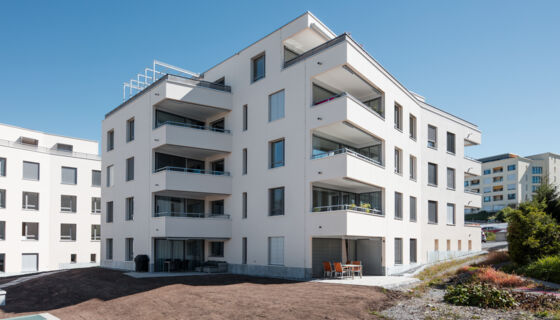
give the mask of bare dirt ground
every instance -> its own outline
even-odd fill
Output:
[[[43,312],[48,312],[62,319],[376,319],[379,311],[390,307],[400,300],[402,294],[374,287],[340,285],[308,282],[292,282],[283,280],[231,275],[218,275],[160,278],[135,279],[124,275],[118,271],[96,268],[70,270],[30,280],[7,288],[7,302],[0,312],[0,318]]]

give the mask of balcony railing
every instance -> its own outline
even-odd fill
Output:
[[[311,159],[318,159],[326,157],[328,157],[340,154],[348,154],[373,164],[376,165],[383,167],[383,165],[381,162],[363,155],[353,150],[346,148],[341,148],[343,149],[339,149],[313,155],[312,155]]]
[[[354,211],[362,213],[377,215],[384,215],[382,211],[376,208],[369,208],[361,206],[358,206],[354,204],[342,204],[338,205],[322,206],[317,207],[313,207],[312,211],[314,212],[318,212],[341,211]]]
[[[464,158],[471,161],[478,163],[482,163],[480,161],[471,157],[465,155]]]
[[[167,77],[168,79],[171,78],[175,78],[171,80],[173,80],[201,87],[203,87],[226,92],[231,92],[231,86],[224,85],[197,79],[189,78],[178,75],[172,74],[168,74],[165,76],[161,78]]]
[[[290,60],[285,62],[284,64],[284,68],[286,68],[303,60],[307,59],[307,58],[316,54],[343,41],[347,39],[348,35],[345,33],[322,44],[305,52]]]
[[[206,130],[216,132],[230,134],[231,132],[230,130],[206,126],[202,126],[193,124],[185,123],[170,121],[166,121],[156,126],[156,128],[158,128],[164,125],[169,125],[176,126],[185,127],[202,130]]]
[[[10,147],[25,150],[32,151],[54,155],[70,157],[93,160],[101,160],[101,157],[95,154],[91,154],[78,152],[68,151],[63,151],[40,146],[24,144],[17,142],[0,139],[0,146]]]
[[[481,195],[481,194],[480,192],[476,192],[469,190],[465,189],[464,192],[470,194],[477,195]]]
[[[312,107],[313,106],[317,106],[342,97],[347,97],[352,100],[356,103],[372,113],[376,116],[380,118],[381,120],[385,120],[384,115],[380,114],[378,111],[371,107],[365,104],[361,101],[347,92],[342,92],[342,93],[334,95],[326,99],[313,103]]]
[[[226,171],[216,171],[200,169],[177,167],[167,166],[155,170],[154,173],[165,171],[181,172],[188,173],[202,174],[211,175],[217,175],[230,176],[230,173]]]
[[[155,214],[154,212],[154,217],[173,217],[194,218],[215,218],[230,219],[230,215],[228,214],[215,214],[211,213],[207,214],[203,213],[198,213],[176,212],[156,212]]]

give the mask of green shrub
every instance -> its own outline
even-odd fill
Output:
[[[456,305],[471,306],[486,308],[511,308],[517,306],[517,303],[512,295],[508,291],[499,289],[484,283],[471,283],[467,284],[461,284],[454,286],[450,286],[448,287],[444,296],[444,300],[449,303]]]
[[[522,269],[523,273],[527,276],[546,281],[554,282],[560,284],[560,256],[548,256],[539,259],[533,262],[526,266]]]
[[[492,232],[485,232],[486,236],[486,240],[489,241],[496,241],[496,234]]]

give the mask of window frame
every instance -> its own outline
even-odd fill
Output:
[[[266,77],[266,51],[264,51],[256,55],[251,58],[251,74],[250,78],[251,80],[251,84],[256,82]],[[256,73],[258,69],[257,66],[258,60],[262,58],[263,60],[263,72],[261,76],[258,76]]]
[[[268,199],[269,203],[268,208],[268,216],[284,216],[285,214],[285,187],[283,186],[281,187],[269,188],[268,191]],[[274,193],[277,189],[282,191],[281,208],[273,208],[275,197]],[[282,212],[280,213],[275,213],[277,212]]]
[[[281,90],[275,92],[271,94],[269,94],[268,99],[268,123],[283,119],[285,118],[285,89],[281,89]],[[282,93],[282,104],[281,106],[282,114],[276,118],[272,119],[273,113],[273,97],[277,95]],[[278,113],[277,109],[274,114]]]
[[[283,236],[270,236],[272,237],[268,237],[268,265],[279,266],[284,266],[285,264],[285,237]],[[273,259],[272,250],[273,240],[281,240],[282,242],[282,252],[281,252],[282,259],[281,263],[280,261],[276,262],[275,260],[273,264],[272,257]]]
[[[106,260],[113,260],[113,238],[106,238],[105,244],[105,248]]]
[[[247,175],[248,171],[248,149],[246,148],[245,147],[242,151],[242,175]]]
[[[437,127],[430,124],[428,124],[427,146],[429,148],[437,150],[438,146],[438,138],[437,140],[438,129]],[[432,128],[434,129],[434,133],[435,135],[434,140],[431,140],[430,137],[430,129]]]
[[[92,224],[90,228],[90,233],[91,241],[100,241],[101,239],[101,232],[100,234],[101,229],[101,225],[99,224]],[[99,229],[99,233],[97,233],[97,229]]]
[[[447,131],[446,136],[446,149],[447,153],[454,155],[456,155],[456,137],[455,133],[454,133]],[[452,136],[452,145],[453,149],[454,150],[450,151],[450,136]]]
[[[428,162],[428,186],[437,187],[438,185],[438,164],[430,162]],[[434,179],[430,179],[430,167],[433,166],[434,168],[434,175],[435,173]],[[431,181],[435,179],[435,183],[434,183]]]
[[[410,238],[409,241],[409,261],[412,265],[412,263],[417,263],[417,239],[415,238]],[[414,242],[414,246],[413,245]],[[413,250],[414,247],[414,251]]]
[[[125,198],[125,221],[130,221],[134,220],[134,197],[129,197]]]
[[[40,193],[36,192],[22,191],[22,209],[25,210],[39,211],[40,207]],[[28,195],[32,195],[36,194],[37,196],[37,203],[35,207],[36,208],[29,207],[29,202],[27,197],[27,199],[25,198],[26,194]]]
[[[403,107],[399,104],[396,101],[394,104],[394,128],[402,133],[403,131]]]
[[[125,255],[124,260],[127,261],[133,261],[134,259],[134,238],[130,237],[126,237],[128,238],[125,238]]]
[[[409,113],[409,138],[415,141],[417,141],[417,118],[413,114]]]
[[[409,221],[413,222],[417,222],[417,215],[418,211],[417,209],[418,207],[417,202],[417,198],[414,196],[409,196]],[[414,207],[413,205],[414,203]],[[413,214],[414,212],[414,216]]]
[[[247,131],[248,129],[248,106],[246,103],[242,108],[242,131]]]
[[[60,241],[69,242],[75,242],[77,239],[77,224],[75,223],[61,223],[60,226]],[[63,233],[64,229],[63,231],[64,226],[69,227],[69,230],[65,230],[70,232],[69,235]]]
[[[448,190],[456,190],[456,170],[453,168],[447,167],[446,174],[446,180],[447,178],[446,185]],[[452,174],[452,186],[450,186],[450,180],[449,182],[450,174],[451,172]]]
[[[133,117],[126,121],[126,141],[127,143],[135,140],[135,118]]]
[[[247,219],[248,213],[248,196],[247,192],[243,192],[242,195],[242,219]]]
[[[106,140],[107,144],[106,149],[107,152],[114,150],[115,147],[114,142],[114,129],[111,129],[107,131],[106,136]]]
[[[75,195],[69,195],[61,194],[60,197],[60,212],[65,213],[77,213],[77,196]],[[66,200],[70,199],[70,207],[63,207],[63,203],[66,196],[67,198]],[[64,210],[68,208],[71,210]]]
[[[106,206],[105,219],[106,223],[113,223],[114,221],[114,202],[112,201],[108,201],[106,202]]]
[[[394,219],[397,220],[403,220],[403,201],[404,203],[403,197],[404,199],[403,193],[395,191],[394,196],[394,201],[395,205],[394,212]]]
[[[446,210],[446,224],[449,226],[455,226],[456,224],[456,205],[453,203],[447,203]],[[449,209],[452,208],[452,220],[450,224],[449,217],[450,219],[449,213]]]
[[[430,200],[428,200],[428,224],[438,224],[438,208],[438,201]],[[430,214],[431,216],[430,208],[431,208],[430,204],[433,204],[435,209],[434,216],[435,219],[431,219]]]
[[[61,166],[61,184],[66,185],[77,185],[78,183],[78,168],[75,167]],[[64,169],[68,170],[73,171],[74,179],[74,181],[72,182],[65,182],[63,178],[64,176],[63,172],[66,170]]]
[[[410,154],[409,157],[409,176],[410,180],[417,181],[417,159],[414,155]]]
[[[279,138],[281,139],[274,140],[269,142],[269,169],[279,168],[285,166],[286,159],[285,152],[285,138]],[[280,161],[274,161],[275,154],[275,145],[279,143],[282,143],[282,160]]]
[[[403,167],[402,169],[403,163],[403,152],[401,148],[395,147],[394,156],[394,173],[398,175],[403,175]]]
[[[3,157],[0,157],[0,177],[6,177],[7,175],[7,158]]]
[[[218,258],[223,258],[225,255],[225,248],[224,241],[210,241],[209,246],[209,257]],[[216,248],[218,252],[214,252],[214,251]],[[216,246],[218,247],[213,247]]]
[[[125,180],[126,182],[133,181],[135,177],[135,157],[131,157],[126,159],[125,170]]]
[[[395,238],[394,239],[394,264],[397,265],[402,265],[404,261],[403,256],[403,238],[397,238],[399,237]]]
[[[40,181],[40,163],[28,161],[23,161],[22,170],[22,180],[33,181]],[[25,165],[28,164],[32,164],[37,166],[37,172],[36,174],[37,178],[26,178],[25,175]]]

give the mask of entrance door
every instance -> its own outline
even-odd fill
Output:
[[[22,267],[21,271],[24,272],[30,272],[37,271],[38,269],[38,254],[22,254]]]
[[[381,238],[375,238],[373,239],[363,239],[357,240],[357,246],[356,255],[358,260],[362,261],[364,275],[384,275],[382,264],[382,242]]]

